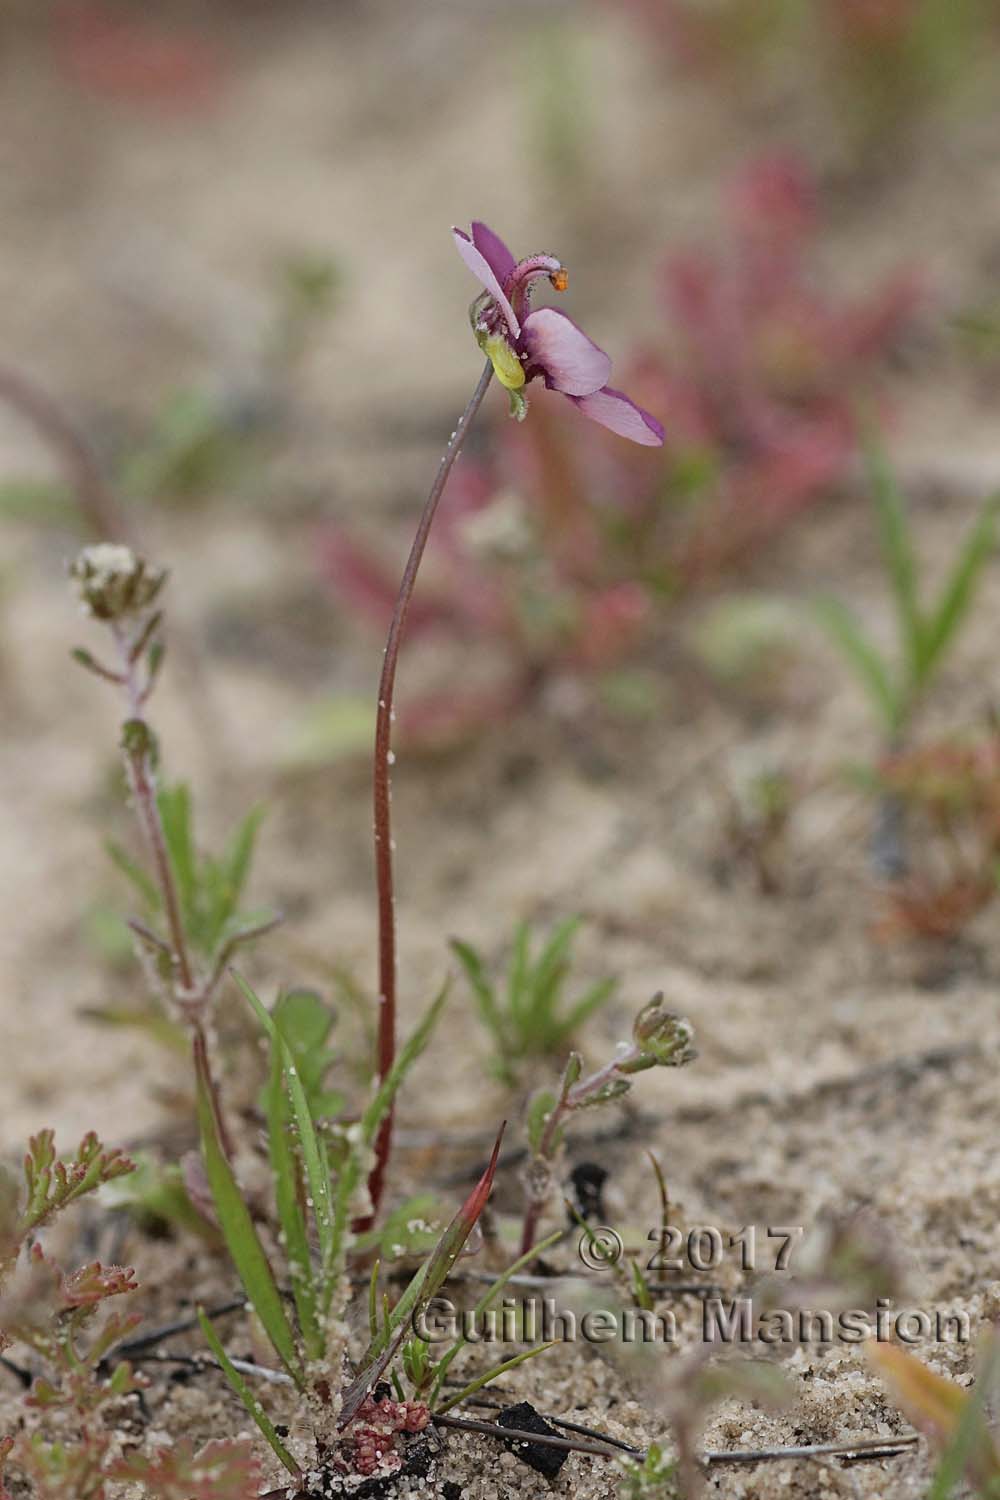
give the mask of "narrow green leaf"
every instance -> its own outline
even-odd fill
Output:
[[[527,1252],[516,1260],[499,1275],[473,1308],[468,1327],[475,1328],[477,1321],[501,1293],[512,1277],[563,1238],[563,1230],[557,1230],[536,1244]],[[461,1334],[436,1365],[434,1385],[428,1403],[432,1411],[451,1363],[469,1340]]]
[[[899,623],[900,634],[910,672],[916,678],[922,650],[924,628],[917,595],[917,569],[906,505],[885,455],[874,434],[869,431],[865,436],[864,446],[866,465],[874,499],[882,552],[890,580]]]
[[[357,1145],[351,1150],[339,1173],[333,1204],[333,1215],[331,1264],[335,1267],[339,1264],[352,1211],[352,1201],[368,1168],[367,1154],[374,1141],[377,1131],[403,1079],[425,1048],[447,998],[450,984],[447,980],[414,1031],[399,1050],[392,1068],[379,1086],[359,1122]]]
[[[450,946],[461,964],[478,1003],[483,1022],[492,1035],[499,1051],[505,1054],[507,1043],[503,1019],[496,998],[494,989],[487,979],[481,957],[469,944],[457,939],[451,939]]]
[[[202,1332],[227,1380],[281,1463],[297,1481],[301,1479],[301,1470],[282,1442],[275,1428],[266,1413],[228,1357],[210,1321],[202,1308],[198,1306],[197,1313]]]
[[[130,881],[140,896],[146,908],[151,912],[157,912],[161,906],[161,897],[155,882],[127,853],[117,842],[107,839],[104,846],[109,857],[122,874]]]
[[[560,923],[544,948],[534,968],[531,981],[532,1001],[531,1023],[547,1036],[550,1031],[553,1011],[568,966],[568,951],[580,924],[580,917],[574,916]]]
[[[272,1040],[270,1076],[266,1094],[266,1107],[269,1153],[274,1181],[276,1209],[283,1234],[291,1284],[308,1358],[319,1358],[323,1352],[324,1336],[317,1315],[313,1268],[304,1213],[302,1209],[298,1164],[289,1136],[291,1123],[280,1048]]]
[[[172,870],[175,877],[182,906],[186,917],[193,917],[196,911],[198,882],[191,822],[191,802],[190,791],[186,783],[178,783],[172,786],[161,786],[157,794],[157,802]]]
[[[201,1052],[196,1048],[197,1109],[206,1171],[221,1229],[231,1258],[249,1299],[282,1362],[300,1390],[304,1382],[294,1336],[268,1260],[219,1139],[205,1060]]]
[[[479,1180],[441,1236],[437,1246],[416,1274],[362,1359],[360,1372],[344,1394],[338,1424],[342,1429],[351,1421],[367,1391],[380,1378],[405,1336],[412,1315],[419,1304],[424,1304],[440,1290],[484,1209],[492,1188],[506,1121],[498,1133],[489,1163]]]
[[[812,606],[814,617],[840,651],[863,685],[875,709],[890,735],[898,729],[901,716],[901,706],[897,689],[893,683],[890,672],[874,644],[870,641],[853,615],[841,601],[830,595],[813,600]]]
[[[267,810],[263,805],[256,805],[243,819],[232,838],[222,862],[226,870],[232,895],[232,905],[234,909],[242,894],[247,880],[259,829]]]
[[[531,929],[529,923],[523,922],[517,926],[508,973],[508,1010],[515,1019],[518,1035],[523,1034],[526,1016],[530,1008],[530,990],[529,986]]]
[[[602,1007],[616,990],[618,982],[614,977],[595,983],[571,1009],[564,1019],[560,1019],[558,1028],[560,1040],[571,1037],[595,1011]]]
[[[279,1054],[299,1140],[320,1250],[324,1281],[331,1273],[334,1246],[333,1233],[333,1216],[329,1168],[325,1150],[317,1136],[307,1100],[291,1049],[273,1018],[243,978],[233,969],[234,977],[268,1035],[272,1046]],[[320,1288],[321,1310],[325,1310],[326,1291]]]
[[[560,1340],[551,1341],[523,1350],[515,1356],[492,1367],[475,1379],[453,1396],[439,1408],[437,1414],[441,1415],[446,1413],[494,1380],[525,1362],[533,1358],[558,1344]]]
[[[963,543],[955,563],[926,627],[921,657],[918,665],[917,686],[924,686],[947,648],[952,642],[968,614],[981,575],[994,547],[997,517],[1000,510],[1000,493],[986,500],[974,525]]]

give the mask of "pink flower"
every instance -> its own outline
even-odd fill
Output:
[[[471,236],[456,228],[452,231],[461,257],[486,290],[473,303],[469,313],[477,340],[492,363],[497,377],[510,393],[512,412],[520,421],[527,410],[522,388],[536,377],[571,400],[584,415],[631,441],[648,446],[662,446],[665,434],[658,420],[607,383],[611,373],[611,359],[564,314],[549,306],[530,311],[532,283],[544,276],[558,292],[566,288],[569,275],[557,259],[541,253],[516,263],[509,249],[483,222],[473,222]]]

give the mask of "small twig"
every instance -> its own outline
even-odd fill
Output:
[[[200,1371],[207,1370],[224,1373],[222,1366],[214,1359],[207,1355],[175,1354],[161,1349],[131,1357],[133,1363],[174,1364]],[[268,1383],[279,1385],[294,1385],[292,1378],[283,1371],[261,1366],[255,1363],[230,1356],[230,1365],[240,1373],[258,1377]]]
[[[241,945],[263,936],[280,926],[284,920],[283,913],[278,913],[271,918],[233,936],[221,948],[214,962],[211,973],[205,985],[205,993],[210,996],[219,984],[233,956]]]
[[[548,1447],[569,1452],[577,1452],[607,1458],[618,1458],[618,1452],[610,1445],[605,1446],[513,1428],[503,1427],[496,1424],[445,1415],[432,1415],[432,1421],[435,1425],[476,1432],[506,1441],[510,1440]]]
[[[732,1452],[704,1452],[699,1456],[702,1463],[710,1465],[755,1463],[832,1456],[879,1458],[897,1455],[919,1441],[919,1435],[915,1434],[892,1438],[863,1439],[856,1441],[754,1450],[736,1450]],[[578,1442],[477,1421],[444,1415],[432,1417],[432,1421],[437,1425],[472,1431],[504,1440],[509,1439],[602,1457],[617,1458],[623,1445],[601,1435],[602,1445]],[[628,1448],[629,1455],[642,1461],[646,1456],[643,1450]],[[563,1427],[570,1426],[565,1421],[547,1417]]]
[[[127,1340],[115,1346],[113,1353],[116,1360],[121,1357],[130,1357],[137,1352],[153,1348],[157,1344],[172,1336],[193,1330],[199,1326],[199,1317],[194,1314],[173,1321]],[[247,1305],[246,1297],[237,1297],[207,1310],[207,1315],[213,1322],[216,1318],[244,1309]]]
[[[919,1439],[918,1433],[897,1437],[863,1439],[853,1442],[834,1442],[810,1445],[753,1450],[736,1450],[732,1452],[706,1452],[701,1455],[702,1461],[708,1464],[738,1464],[840,1455],[844,1456],[865,1455],[868,1459],[894,1455],[917,1443]]]
[[[146,924],[135,918],[126,918],[126,924],[131,931],[150,947],[172,960],[173,952],[169,945],[149,928]]]

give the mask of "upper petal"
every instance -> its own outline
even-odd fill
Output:
[[[546,374],[546,384],[568,395],[585,397],[604,386],[611,372],[611,362],[608,356],[564,314],[554,308],[544,307],[530,313],[524,322],[523,339],[531,362],[540,366]]]
[[[487,225],[480,221],[473,221],[471,228],[473,244],[488,262],[501,285],[505,285],[515,266],[515,258],[506,245]]]
[[[574,403],[586,416],[624,437],[639,444],[649,446],[662,446],[664,439],[664,430],[658,420],[619,391],[607,386],[597,391],[583,396],[570,396]]]
[[[504,292],[495,272],[487,259],[473,243],[470,237],[458,228],[453,228],[453,235],[457,249],[468,267],[490,293],[498,305],[513,337],[518,338],[520,334],[520,325],[512,307]]]

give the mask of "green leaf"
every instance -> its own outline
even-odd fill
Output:
[[[157,803],[168,853],[185,917],[190,918],[196,916],[198,881],[191,823],[191,792],[185,783],[178,783],[173,786],[162,786],[157,793]]]
[[[506,1122],[501,1125],[488,1165],[479,1180],[441,1236],[434,1250],[412,1279],[379,1333],[362,1358],[360,1373],[344,1393],[338,1424],[341,1430],[351,1421],[368,1390],[380,1377],[402,1341],[418,1306],[423,1305],[439,1291],[481,1215],[491,1192]]]
[[[253,807],[240,824],[231,840],[222,862],[227,874],[232,893],[232,902],[234,909],[242,894],[247,880],[259,829],[267,809],[262,805]]]
[[[492,1367],[477,1377],[436,1410],[438,1415],[444,1414],[502,1375],[560,1343],[560,1339],[551,1341],[523,1350],[515,1356]]]
[[[404,1256],[426,1255],[436,1241],[438,1232],[432,1225],[437,1215],[437,1201],[432,1194],[421,1194],[408,1199],[393,1210],[381,1225],[356,1236],[352,1249],[361,1256],[378,1248],[384,1260],[397,1260]]]
[[[206,1172],[223,1236],[229,1253],[246,1293],[283,1364],[300,1390],[303,1386],[303,1376],[293,1333],[268,1260],[219,1139],[204,1049],[195,1048],[195,1054],[198,1114]]]
[[[236,981],[268,1035],[272,1047],[279,1055],[300,1145],[319,1246],[323,1276],[321,1286],[317,1289],[321,1315],[328,1308],[332,1286],[325,1285],[332,1273],[334,1248],[333,1217],[329,1167],[324,1146],[317,1136],[305,1091],[291,1050],[278,1025],[243,978],[233,970]]]
[[[111,860],[133,885],[143,902],[146,909],[152,913],[158,912],[162,904],[160,894],[155,882],[126,852],[117,842],[109,839],[105,841],[105,850]]]
[[[425,1048],[447,998],[450,984],[447,980],[416,1028],[398,1052],[392,1068],[381,1083],[363,1114],[357,1129],[358,1141],[343,1164],[338,1177],[333,1210],[333,1260],[335,1265],[342,1253],[352,1209],[352,1202],[368,1166],[367,1156],[380,1125],[388,1110],[403,1079]]]
[[[557,1230],[533,1246],[510,1265],[495,1280],[476,1304],[468,1321],[468,1327],[475,1328],[478,1320],[488,1309],[512,1278],[526,1266],[531,1265],[537,1258],[563,1238],[563,1230]],[[450,1365],[461,1350],[469,1341],[463,1333],[448,1350],[436,1366],[434,1386],[428,1401],[431,1410],[435,1410],[435,1404]]]
[[[994,547],[997,516],[1000,509],[1000,493],[986,500],[974,525],[965,540],[939,599],[926,625],[917,675],[917,687],[922,686],[928,679],[967,616],[981,575]]]
[[[198,1306],[197,1313],[202,1332],[230,1385],[245,1407],[280,1462],[297,1481],[301,1478],[301,1470],[282,1442],[275,1428],[266,1413],[228,1357],[210,1321],[202,1308]]]
[[[863,685],[873,706],[891,735],[900,727],[901,704],[889,670],[874,644],[867,637],[855,617],[841,601],[830,595],[813,600],[814,617],[840,651]]]
[[[528,985],[530,970],[530,948],[531,928],[526,921],[517,926],[508,975],[508,1010],[515,1020],[519,1033],[523,1034],[525,1024],[530,1008],[530,993]]]
[[[292,1054],[314,1121],[340,1112],[345,1102],[341,1093],[324,1088],[325,1078],[335,1060],[335,1055],[326,1045],[336,1018],[335,1013],[313,990],[293,989],[281,994],[274,1008],[273,1017]]]
[[[556,1096],[551,1090],[537,1090],[529,1102],[526,1126],[529,1145],[533,1153],[537,1155],[540,1151],[542,1138],[547,1121],[557,1104]]]
[[[504,1025],[493,986],[487,980],[483,962],[479,954],[469,944],[457,939],[451,939],[450,946],[461,964],[477,1000],[482,1020],[490,1032],[501,1055],[506,1054],[507,1042]]]
[[[594,984],[559,1023],[560,1040],[571,1037],[592,1014],[605,1004],[618,987],[618,979],[610,978]]]
[[[290,1139],[291,1125],[281,1052],[272,1039],[270,1079],[266,1094],[266,1110],[269,1152],[274,1182],[276,1208],[283,1236],[293,1294],[308,1359],[320,1358],[325,1341],[317,1315],[313,1265],[310,1252],[307,1227],[301,1202],[302,1194],[297,1160]]]
[[[546,1045],[551,1044],[551,1032],[554,1007],[568,967],[568,951],[580,924],[580,917],[574,916],[559,924],[541,953],[531,977],[532,1004],[529,1024],[536,1029]]]
[[[924,628],[917,596],[917,570],[906,506],[883,451],[873,434],[868,432],[864,444],[866,464],[874,498],[882,552],[890,579],[899,622],[901,639],[911,674],[916,677],[919,670]]]

